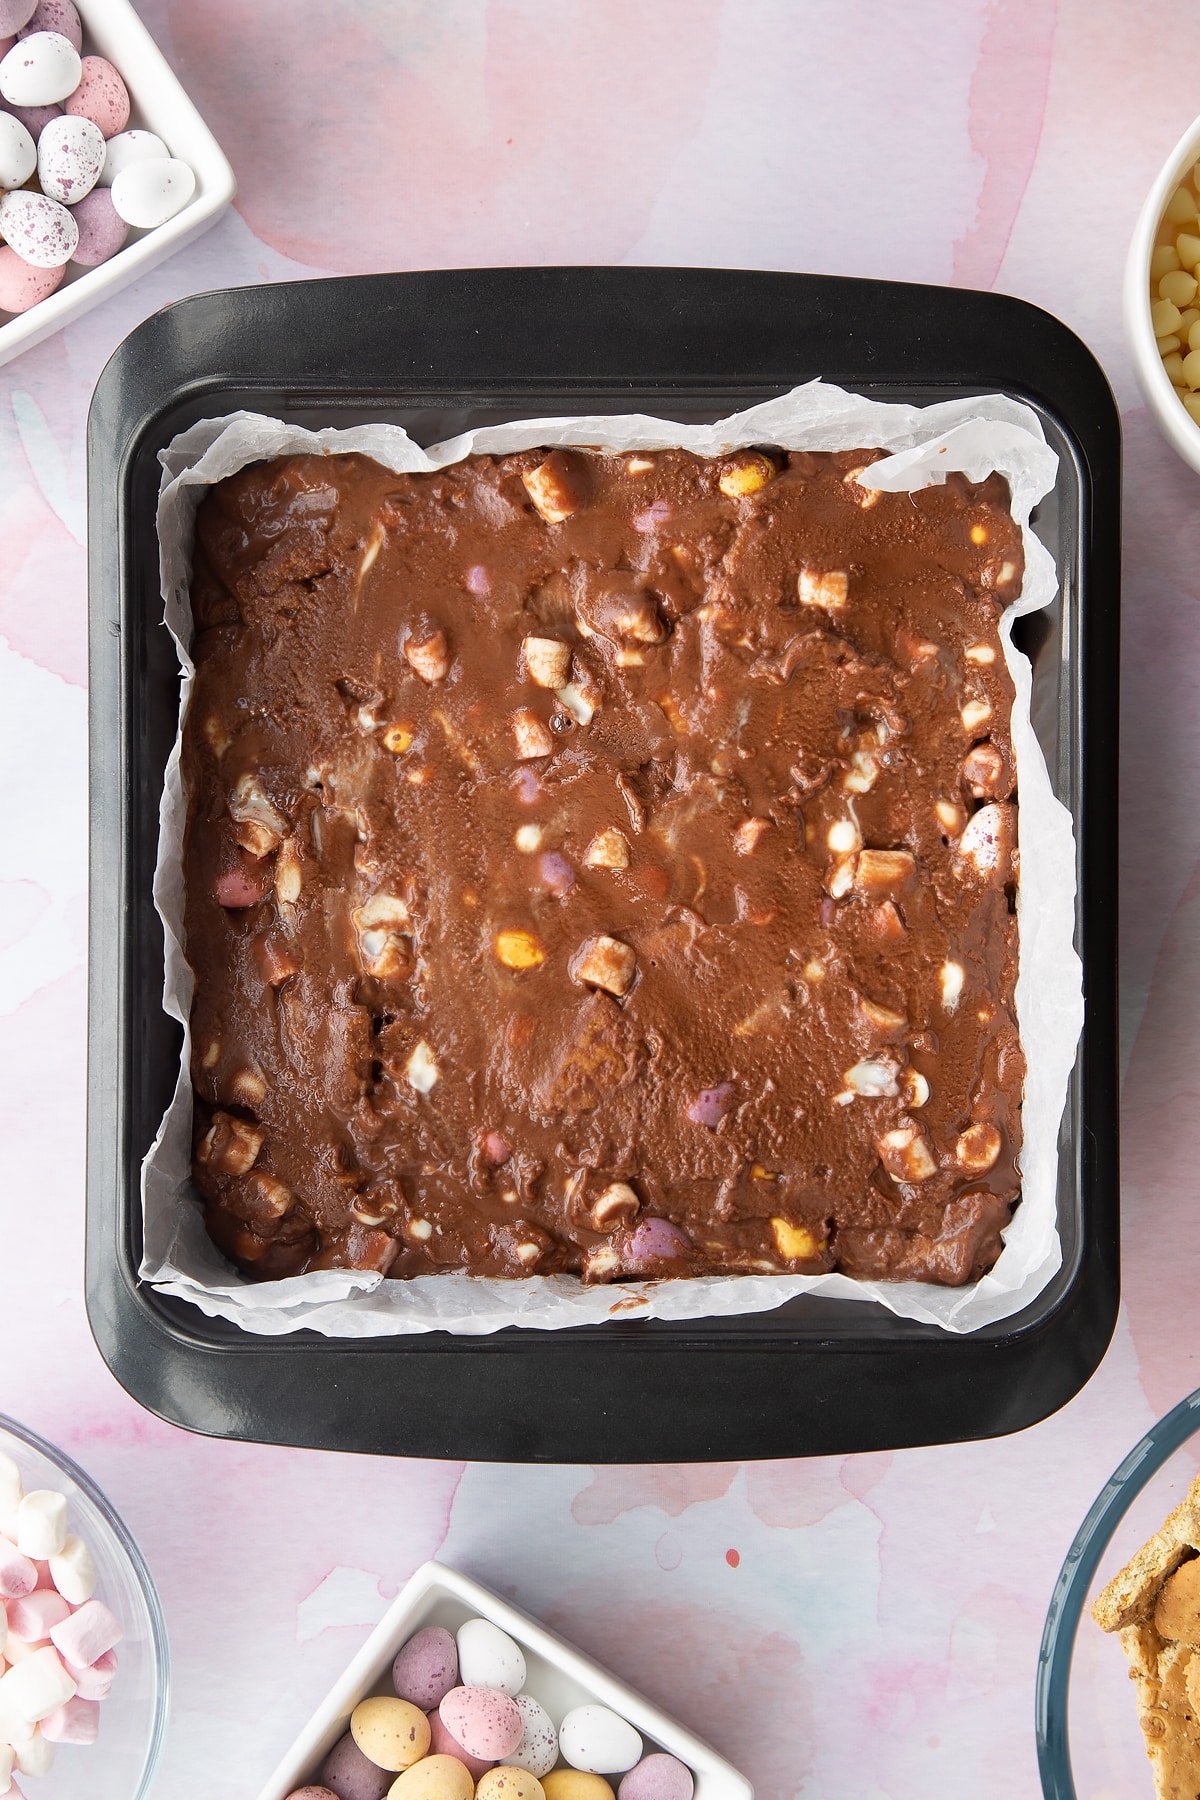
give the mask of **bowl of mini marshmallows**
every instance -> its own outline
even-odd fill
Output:
[[[181,246],[213,223],[232,197],[235,183],[228,163],[128,0],[0,0],[0,363],[35,343]]]
[[[141,1800],[149,1791],[161,1752],[167,1714],[169,1666],[165,1626],[154,1584],[134,1540],[103,1494],[67,1457],[17,1423],[0,1416],[0,1795],[7,1800]]]
[[[1139,385],[1160,429],[1181,457],[1200,472],[1200,122],[1198,118],[1181,138],[1163,166],[1138,218],[1126,264],[1124,292],[1125,319]]]

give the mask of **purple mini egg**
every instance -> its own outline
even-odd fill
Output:
[[[0,37],[11,38],[29,24],[37,4],[37,0],[0,0]]]
[[[63,109],[59,104],[40,106],[27,106],[7,105],[2,109],[23,124],[30,134],[36,144],[40,138],[41,132],[50,121],[63,115]]]
[[[105,139],[124,131],[130,115],[130,100],[127,88],[118,70],[106,58],[90,55],[83,58],[79,83],[65,102],[65,109],[70,115],[88,118],[97,125]]]
[[[472,1756],[496,1760],[511,1753],[520,1741],[524,1728],[522,1716],[512,1697],[498,1689],[462,1686],[451,1690],[439,1704],[439,1716],[455,1739]]]
[[[690,1247],[688,1238],[676,1224],[661,1217],[649,1217],[640,1222],[631,1233],[625,1245],[621,1261],[626,1269],[637,1271],[644,1266],[680,1258]]]
[[[13,47],[17,40],[15,35],[0,37],[0,59]]]
[[[341,1800],[329,1787],[309,1784],[302,1788],[294,1790],[287,1796],[285,1800]]]
[[[24,313],[53,292],[62,281],[65,271],[65,266],[48,269],[36,268],[25,262],[9,247],[0,248],[0,312],[14,314]]]
[[[686,1110],[689,1121],[714,1130],[733,1106],[735,1098],[735,1090],[732,1083],[725,1082],[715,1086],[700,1090]]]
[[[70,210],[78,225],[79,239],[73,260],[84,267],[95,267],[114,255],[124,245],[129,227],[118,217],[108,188],[96,187]]]
[[[694,1792],[694,1779],[690,1770],[675,1757],[665,1753],[652,1753],[644,1758],[621,1779],[618,1789],[618,1800],[692,1800]]]
[[[495,1766],[495,1759],[471,1756],[450,1732],[441,1718],[439,1710],[435,1709],[428,1714],[431,1736],[429,1755],[445,1755],[457,1758],[467,1769],[473,1781],[478,1781],[482,1775]]]
[[[427,1627],[407,1641],[395,1658],[392,1671],[393,1683],[397,1696],[418,1706],[426,1713],[437,1706],[458,1681],[458,1654],[454,1636],[443,1627]]]
[[[83,33],[81,19],[73,0],[40,0],[26,24],[18,30],[17,36],[22,38],[39,31],[55,32],[66,38],[77,52],[82,52]]]
[[[383,1800],[395,1778],[393,1773],[377,1767],[358,1748],[348,1731],[327,1755],[318,1773],[320,1783],[332,1791],[339,1800]]]

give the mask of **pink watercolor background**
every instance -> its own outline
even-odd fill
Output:
[[[900,1800],[969,1793],[1014,1800],[1036,1792],[1031,1692],[1041,1621],[1061,1556],[1098,1485],[1148,1422],[1200,1381],[1200,1244],[1193,1184],[1200,1151],[1200,569],[1194,552],[1197,479],[1167,452],[1137,400],[1119,318],[1119,273],[1135,213],[1163,154],[1199,106],[1192,7],[1165,0],[1149,18],[1134,0],[915,0],[889,8],[859,0],[655,0],[348,0],[334,8],[306,0],[144,0],[144,14],[237,165],[239,203],[210,236],[0,374],[0,1261],[0,1405],[81,1458],[122,1509],[156,1569],[170,1624],[177,1682],[162,1796],[205,1800],[214,1775],[250,1794],[403,1576],[435,1551],[505,1590],[696,1723],[749,1771],[763,1800],[805,1795]],[[552,261],[734,264],[993,285],[1055,310],[1095,347],[1124,408],[1127,454],[1122,908],[1126,1302],[1112,1352],[1091,1386],[1054,1420],[1008,1442],[883,1456],[712,1468],[538,1469],[369,1461],[199,1441],[152,1420],[117,1390],[91,1345],[82,1305],[86,768],[83,422],[104,358],[137,321],[179,295],[209,287],[327,272]],[[1113,1751],[1110,1796],[1148,1791],[1132,1711]]]

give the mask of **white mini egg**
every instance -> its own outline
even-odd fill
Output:
[[[562,1720],[559,1730],[559,1743],[562,1756],[574,1769],[606,1776],[628,1772],[641,1758],[643,1749],[641,1737],[634,1728],[607,1707],[594,1703],[575,1708]]]
[[[67,264],[78,244],[78,226],[76,220],[64,206],[42,194],[18,189],[0,196],[0,232],[13,252],[26,263],[37,269],[55,269]]]
[[[169,158],[135,162],[117,174],[111,185],[112,201],[118,216],[136,229],[151,229],[163,224],[181,210],[191,198],[195,190],[195,176],[190,167],[178,159]]]
[[[497,1689],[511,1696],[518,1696],[525,1684],[527,1673],[524,1655],[514,1640],[496,1625],[487,1620],[476,1618],[467,1621],[456,1634],[459,1664],[459,1681],[462,1686]]]
[[[17,42],[0,61],[0,96],[10,104],[25,107],[40,107],[58,103],[68,98],[80,83],[83,62],[68,38],[56,32],[38,32]]]
[[[100,185],[110,187],[118,173],[135,163],[168,159],[170,154],[165,142],[154,133],[139,129],[132,129],[116,134],[107,141],[105,159],[99,179]]]
[[[522,1738],[515,1751],[500,1760],[500,1766],[508,1766],[523,1770],[540,1780],[554,1768],[559,1754],[558,1736],[552,1721],[545,1709],[532,1695],[522,1693],[515,1696],[515,1702],[521,1714],[524,1728]]]
[[[105,159],[105,141],[99,129],[91,120],[79,116],[65,115],[49,122],[42,131],[37,148],[37,164],[40,183],[44,193],[66,206],[74,206],[95,186]]]
[[[0,112],[0,189],[21,188],[33,173],[37,163],[37,150],[33,138],[25,126],[10,114]]]

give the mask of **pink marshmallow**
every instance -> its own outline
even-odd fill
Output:
[[[41,1734],[49,1743],[90,1744],[96,1742],[99,1726],[99,1703],[95,1700],[74,1697],[42,1721],[40,1727]]]
[[[107,1698],[115,1679],[117,1668],[117,1656],[115,1650],[109,1649],[90,1666],[68,1664],[68,1670],[77,1684],[77,1693],[80,1698],[99,1701]]]
[[[7,1604],[8,1629],[11,1634],[27,1643],[41,1642],[49,1638],[51,1629],[69,1617],[71,1609],[66,1601],[54,1590],[38,1589],[28,1596],[10,1600]]]
[[[67,1662],[89,1666],[121,1640],[123,1634],[121,1626],[112,1613],[99,1601],[93,1599],[86,1602],[67,1618],[51,1628],[49,1639]]]
[[[33,1561],[17,1551],[14,1545],[0,1536],[0,1597],[6,1600],[21,1598],[33,1592],[37,1584],[37,1570]]]

